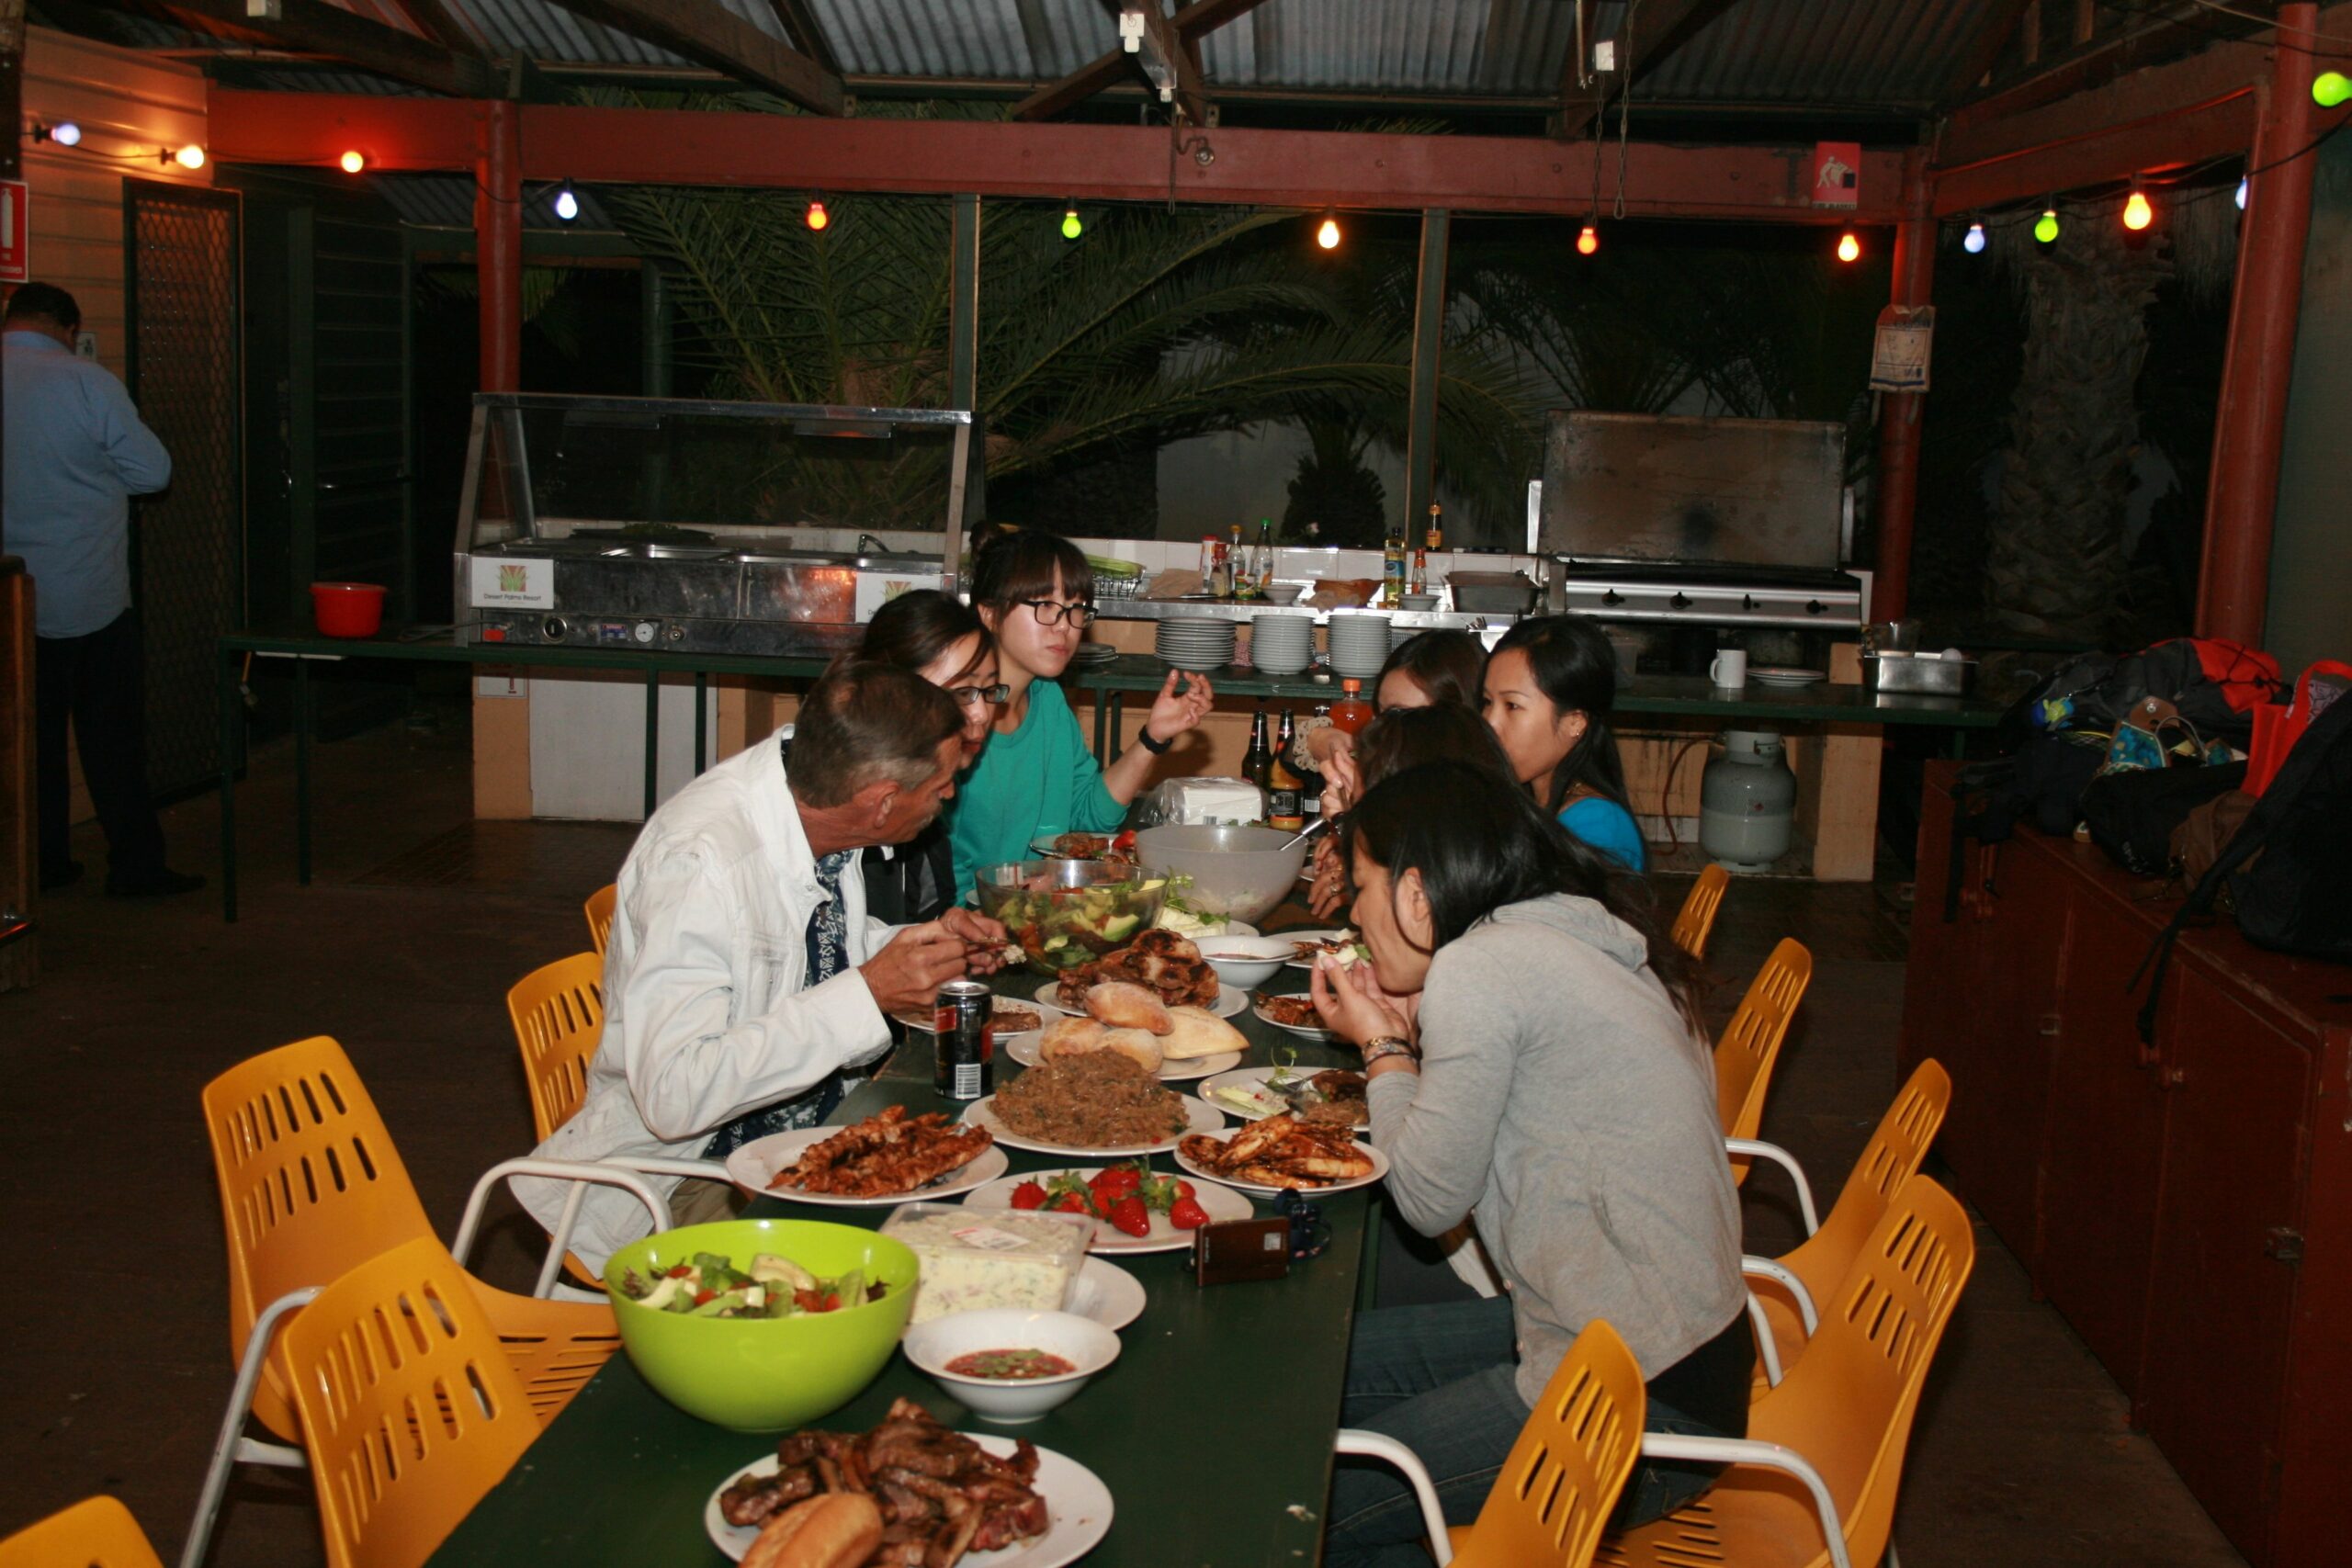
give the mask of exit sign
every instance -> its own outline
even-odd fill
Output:
[[[29,203],[28,184],[20,180],[0,181],[0,284],[20,284],[28,280]]]

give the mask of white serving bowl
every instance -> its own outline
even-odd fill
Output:
[[[1270,979],[1295,953],[1295,944],[1287,939],[1258,936],[1226,935],[1194,939],[1204,960],[1210,964],[1226,986],[1247,991]]]
[[[1136,841],[1139,859],[1155,874],[1182,874],[1193,879],[1182,897],[1191,908],[1248,921],[1259,920],[1275,908],[1295,886],[1311,847],[1295,833],[1255,826],[1164,825],[1141,830]]]
[[[1116,1332],[1090,1318],[1065,1312],[1012,1308],[993,1308],[948,1314],[910,1327],[900,1344],[910,1360],[978,1416],[1000,1426],[1032,1422],[1066,1401],[1117,1359],[1122,1346]],[[1058,1377],[1014,1381],[991,1380],[946,1372],[946,1363],[972,1352],[1013,1348],[1043,1350],[1070,1362],[1079,1370]]]

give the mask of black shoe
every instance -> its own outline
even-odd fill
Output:
[[[69,860],[60,864],[43,865],[39,879],[40,890],[43,892],[55,891],[70,886],[80,880],[85,871],[83,863],[77,861]]]
[[[137,879],[124,879],[109,875],[105,888],[109,897],[139,897],[175,896],[198,890],[205,886],[206,880],[202,875],[163,870]]]

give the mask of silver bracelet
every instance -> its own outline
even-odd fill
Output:
[[[1363,1060],[1367,1067],[1380,1061],[1394,1057],[1404,1057],[1418,1068],[1421,1053],[1417,1047],[1403,1038],[1392,1035],[1378,1037],[1365,1043],[1362,1049]]]

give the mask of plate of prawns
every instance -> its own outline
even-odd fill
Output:
[[[1205,1179],[1254,1192],[1275,1193],[1287,1190],[1331,1193],[1369,1185],[1385,1178],[1390,1162],[1376,1147],[1357,1141],[1347,1127],[1304,1121],[1294,1113],[1272,1115],[1241,1127],[1186,1136],[1178,1145],[1175,1159],[1183,1169]]]

